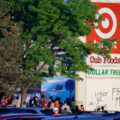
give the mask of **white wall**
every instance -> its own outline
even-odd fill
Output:
[[[86,103],[85,104],[86,100],[86,82],[85,78],[86,74],[82,72],[79,72],[81,73],[77,73],[85,80],[81,81],[83,80],[76,80],[75,83],[75,101],[76,105],[81,105],[81,104],[85,105]]]
[[[106,110],[111,110],[116,111],[116,110],[120,111],[120,63],[107,63],[109,62],[104,63],[104,61],[103,57],[99,56],[95,54],[91,54],[87,59],[87,63],[96,70],[95,74],[90,72],[88,72],[92,74],[77,73],[85,80],[81,81],[76,81],[75,86],[75,96],[76,104],[78,105],[82,104],[84,105],[86,110],[90,110],[92,111],[97,108],[103,106],[104,106]],[[95,58],[99,58],[98,57],[101,59],[101,63],[91,63],[90,60],[91,56]],[[112,59],[116,57],[116,55],[119,60],[120,56],[120,55],[116,54],[112,54]],[[114,69],[114,73],[113,71]]]
[[[85,104],[86,106],[86,110],[93,110],[99,107],[104,106],[106,110],[112,110],[116,111],[116,110],[120,111],[120,63],[107,63],[109,62],[104,63],[104,61],[103,57],[93,54],[92,55],[88,57],[87,62],[89,65],[96,69],[95,72],[88,72],[91,74],[87,74],[85,78],[86,84],[86,100]],[[101,59],[101,63],[90,63],[90,60],[91,56],[95,58],[99,58],[98,57]],[[120,57],[120,55],[116,54],[113,54],[111,55],[112,59],[116,57],[119,59]]]

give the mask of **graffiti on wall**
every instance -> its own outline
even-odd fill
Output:
[[[108,96],[108,92],[104,91],[97,91],[99,92],[95,92],[91,97],[91,101],[88,103],[88,107],[89,106],[96,108],[101,107],[103,106],[106,110],[108,105],[105,101],[105,100]],[[113,102],[114,106],[119,107],[120,107],[120,88],[112,88],[111,91],[112,91],[111,96],[112,98],[111,99]]]
[[[112,101],[114,101],[115,106],[119,106],[120,108],[120,88],[112,88]]]
[[[94,106],[92,107],[96,108],[104,106],[102,107],[107,108],[107,104],[104,103],[104,101],[108,94],[108,92],[104,91],[99,91],[97,92],[96,92],[91,96],[92,100],[93,101],[89,102],[89,106]]]

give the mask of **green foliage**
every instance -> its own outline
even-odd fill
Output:
[[[21,30],[20,25],[22,23],[19,23],[19,24],[11,20],[10,11],[9,5],[8,7],[6,3],[3,3],[6,1],[1,0],[0,3],[0,24],[1,22],[0,27],[0,92],[5,92],[6,95],[9,95],[13,93],[17,84],[21,77],[22,71],[21,73],[20,67],[20,63],[22,63],[22,59],[21,57],[23,53],[22,52],[22,45],[20,41],[20,34]]]
[[[105,55],[106,55],[110,52],[112,45],[108,40],[101,41],[105,45],[107,49],[99,49],[97,45],[90,46],[85,44],[78,39],[79,36],[85,36],[90,34],[93,27],[95,27],[91,24],[88,23],[90,22],[99,22],[100,20],[101,19],[96,19],[95,14],[97,14],[97,6],[92,4],[89,0],[67,0],[66,2],[63,0],[16,0],[6,0],[9,4],[13,10],[13,13],[15,17],[14,21],[21,21],[24,23],[23,26],[23,30],[22,35],[23,39],[23,43],[25,47],[23,62],[24,62],[23,66],[22,66],[25,73],[27,75],[35,73],[35,71],[39,70],[39,75],[37,76],[43,77],[43,75],[49,76],[54,75],[58,72],[60,72],[62,76],[63,75],[76,78],[78,79],[78,77],[75,71],[79,71],[86,72],[90,69],[92,69],[91,67],[86,64],[85,58],[90,54],[89,50],[91,50],[98,54]],[[16,6],[17,3],[17,8]]]
[[[15,23],[22,23],[21,28],[22,26],[21,37],[21,41],[23,53],[21,58],[23,63],[17,62],[20,64],[22,71],[22,78],[20,82],[21,87],[27,87],[35,82],[40,81],[42,77],[51,76],[55,76],[58,72],[64,76],[72,77],[75,79],[83,79],[76,73],[80,71],[85,72],[92,69],[90,66],[88,66],[85,60],[88,55],[91,54],[90,51],[91,50],[98,54],[107,56],[110,51],[112,47],[113,40],[109,41],[109,40],[100,41],[105,45],[105,49],[100,49],[97,44],[93,45],[92,43],[86,44],[81,41],[78,37],[81,36],[85,36],[90,34],[93,27],[97,27],[92,24],[88,23],[101,21],[94,16],[97,14],[97,6],[92,4],[89,0],[67,0],[66,2],[63,0],[5,0],[6,4],[10,5],[10,15],[14,17],[7,25],[11,25]],[[30,78],[29,75],[34,75]]]

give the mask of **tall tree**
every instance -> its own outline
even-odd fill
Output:
[[[25,94],[28,87],[35,82],[41,80],[42,77],[48,76],[52,76],[59,72],[61,75],[71,77],[75,79],[82,79],[77,73],[76,71],[81,71],[86,72],[92,68],[86,64],[85,58],[89,55],[91,50],[98,54],[107,56],[111,49],[113,40],[109,41],[110,40],[101,41],[105,46],[106,49],[100,49],[96,43],[96,45],[92,43],[86,44],[82,42],[79,38],[79,36],[85,36],[91,33],[92,28],[97,27],[89,23],[95,22],[99,22],[100,18],[97,19],[95,16],[97,13],[97,6],[92,4],[89,0],[32,0],[6,0],[9,5],[11,5],[12,13],[16,22],[22,21],[23,23],[22,41],[24,46],[23,63],[21,64],[22,70],[24,74],[24,79],[21,80],[22,98],[22,104],[25,99]]]
[[[19,62],[22,62],[22,59],[20,59],[22,54],[22,47],[19,40],[20,40],[20,31],[21,31],[19,27],[18,23],[13,22],[10,13],[11,12],[9,6],[2,0],[0,0],[0,92],[5,92],[6,95],[10,95],[11,92],[14,92],[14,89],[21,74],[21,71],[19,65],[20,65]]]

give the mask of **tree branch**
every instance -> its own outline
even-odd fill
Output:
[[[45,62],[39,67],[38,71],[39,73],[46,64]]]

